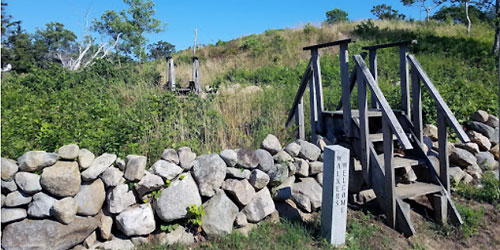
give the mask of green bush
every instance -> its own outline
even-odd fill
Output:
[[[457,194],[465,198],[469,199],[473,199],[480,202],[487,202],[493,204],[497,204],[500,198],[499,182],[498,181],[492,172],[485,172],[482,177],[481,181],[482,187],[477,187],[467,184],[459,183],[456,189]]]

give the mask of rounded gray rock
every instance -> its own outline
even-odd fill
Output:
[[[300,145],[294,142],[293,142],[289,144],[284,148],[285,152],[286,152],[293,157],[297,157],[300,151]]]
[[[113,154],[108,154],[106,153],[102,155],[93,160],[90,166],[85,170],[81,173],[81,176],[84,181],[91,181],[97,179],[98,176],[103,173],[106,169],[112,165],[115,160],[116,160],[117,156]]]
[[[97,214],[101,209],[105,199],[106,194],[103,182],[99,178],[91,183],[82,183],[80,190],[75,197],[74,197],[78,205],[77,214],[87,216],[93,216]]]
[[[164,160],[157,160],[151,167],[152,172],[157,175],[168,180],[172,180],[173,179],[183,172],[183,169],[177,165],[171,162],[168,162]]]
[[[133,191],[129,191],[129,188],[127,184],[120,184],[113,188],[107,195],[107,208],[109,212],[114,214],[122,212],[124,210],[130,206],[136,203],[136,199],[134,193],[133,195]]]
[[[282,150],[281,145],[277,137],[271,134],[268,134],[261,144],[261,148],[266,150],[272,154],[276,154],[278,152]]]
[[[82,169],[86,169],[91,166],[91,165],[95,158],[95,156],[92,152],[87,149],[83,148],[84,149],[80,149],[78,155],[78,161],[79,165]]]
[[[162,154],[161,158],[166,161],[171,162],[175,164],[179,164],[179,157],[177,153],[174,149],[165,149]]]
[[[51,216],[52,215],[51,210],[52,207],[56,200],[56,199],[42,192],[38,192],[40,193],[36,193],[33,197],[33,201],[29,204],[28,209],[28,215],[29,217],[38,218],[47,218]]]
[[[136,191],[139,197],[141,197],[145,194],[158,190],[162,187],[163,187],[165,183],[161,177],[153,174],[148,174],[142,178],[135,186]]]
[[[300,146],[299,157],[306,159],[310,161],[316,161],[319,157],[321,153],[321,149],[315,145],[306,141],[301,141]]]
[[[232,197],[238,204],[243,205],[247,205],[252,199],[255,195],[256,194],[255,190],[249,182],[245,179],[244,180],[226,179],[222,185],[222,189],[226,191],[230,197]]]
[[[132,181],[138,181],[144,176],[144,172],[146,167],[147,159],[145,156],[132,155],[128,155],[126,158],[126,166],[125,173],[124,175],[125,179]]]
[[[73,222],[76,216],[78,208],[78,205],[75,199],[71,197],[67,197],[60,200],[54,202],[52,209],[53,214],[56,219],[60,222],[64,224],[69,224]]]
[[[40,184],[40,176],[36,174],[24,172],[18,172],[15,176],[15,181],[18,187],[23,191],[28,194],[33,194],[38,192],[42,190],[42,188]]]
[[[220,156],[226,163],[229,167],[235,167],[237,163],[237,155],[236,151],[230,149],[226,149],[221,152],[220,151]]]
[[[19,165],[19,169],[22,171],[32,172],[54,164],[57,160],[58,159],[58,155],[54,153],[48,153],[44,151],[30,151],[28,152],[27,152],[17,159],[17,161]]]
[[[179,157],[179,161],[180,167],[184,169],[185,170],[190,170],[192,167],[193,162],[196,158],[196,153],[192,152],[190,148],[188,147],[182,147],[178,149],[177,153]]]
[[[124,181],[123,177],[124,173],[122,171],[115,167],[109,167],[102,173],[100,177],[106,186],[107,187],[112,187],[116,186],[120,184]]]
[[[1,179],[4,180],[8,181],[12,180],[12,179],[17,172],[18,172],[19,168],[15,161],[10,159],[5,158],[1,158]]]
[[[194,205],[198,206],[202,204],[201,197],[199,193],[198,188],[193,178],[189,173],[185,173],[175,180],[171,182],[170,186],[162,190],[160,197],[156,201],[155,206],[155,210],[160,219],[166,222],[170,222],[176,220],[185,218],[187,215],[187,210],[190,206]]]
[[[216,190],[220,188],[225,178],[226,174],[226,163],[222,160],[218,154],[211,154],[209,155],[203,155],[198,157],[195,161],[193,165],[192,173],[198,185],[201,195],[204,196],[210,197],[214,195]]]
[[[1,223],[3,224],[21,220],[27,217],[27,213],[25,209],[21,208],[2,208],[1,211]],[[4,243],[5,241],[5,236],[2,239],[2,247],[5,247]],[[5,234],[3,230],[2,231],[2,235],[6,235]]]
[[[250,177],[249,181],[252,186],[256,189],[259,190],[265,187],[269,183],[270,179],[270,177],[264,172],[258,169],[254,169],[251,174]]]
[[[257,168],[267,173],[268,172],[272,169],[274,165],[274,161],[273,157],[268,151],[261,149],[257,149],[255,152],[258,158],[258,160],[259,164]]]
[[[18,190],[18,186],[16,184],[14,180],[9,181],[1,180],[1,188],[4,193],[6,189],[8,193],[9,192],[13,192],[17,190]]]
[[[257,167],[259,163],[259,159],[255,151],[256,150],[246,149],[241,149],[237,151],[237,165],[240,167],[248,169],[253,169]]]
[[[32,197],[24,193],[19,191],[15,191],[10,193],[5,197],[4,204],[6,207],[16,207],[28,204],[32,201]]]
[[[201,218],[203,231],[210,237],[215,236],[219,236],[231,233],[234,221],[239,211],[238,207],[230,200],[222,190],[219,190],[212,198],[203,204],[203,206],[205,213]]]
[[[80,150],[78,145],[74,144],[68,144],[70,145],[65,145],[59,148],[57,153],[61,159],[70,160],[74,160],[79,156],[79,152]]]
[[[77,194],[80,189],[81,179],[79,170],[77,162],[57,161],[53,166],[44,168],[42,173],[40,182],[43,189],[52,195],[59,197],[64,197],[73,196]]]
[[[150,204],[143,204],[136,207],[132,207],[127,209],[119,214],[116,218],[116,222],[119,230],[128,236],[147,235],[154,231],[156,228],[156,223],[154,217],[153,209],[151,208]]]
[[[242,211],[246,216],[248,221],[255,223],[260,221],[275,211],[275,206],[268,188],[264,188],[256,194],[252,200]]]

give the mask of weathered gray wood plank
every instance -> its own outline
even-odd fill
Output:
[[[448,169],[449,169],[448,149],[447,142],[447,124],[445,115],[443,110],[438,107],[437,114],[438,139],[439,163],[440,165],[439,170],[439,174],[440,180],[444,188],[450,193],[450,185]]]
[[[296,112],[297,107],[299,103],[302,99],[308,83],[312,75],[311,65],[311,61],[309,61],[309,63],[303,76],[295,97],[291,108],[289,112],[288,117],[285,124],[286,128],[288,128],[292,119]]]
[[[365,80],[361,77],[357,77],[358,93],[358,107],[359,111],[360,133],[360,149],[361,155],[360,159],[364,172],[369,175],[370,160],[369,153],[369,131],[367,101],[367,90]],[[358,73],[356,74],[361,75],[363,70],[359,67],[357,67]]]
[[[343,114],[344,132],[348,138],[352,136],[352,130],[351,107],[350,96],[351,92],[349,79],[348,52],[348,44],[341,44],[340,47],[340,54],[339,56],[340,60],[341,82],[342,95],[341,99],[341,103],[346,105],[343,105]],[[355,76],[351,77],[351,82],[355,77]],[[356,70],[353,70],[354,75]]]
[[[369,51],[369,55],[370,71],[375,81],[378,85],[378,76],[377,57],[377,51],[374,49]],[[371,107],[375,109],[379,108],[374,94],[372,92],[371,97]]]
[[[357,65],[361,71],[358,71],[358,78],[363,78],[372,91],[375,95],[378,102],[384,113],[386,114],[393,132],[397,137],[401,145],[405,150],[413,148],[409,140],[391,108],[385,98],[383,94],[376,84],[376,83],[369,71],[363,59],[359,55],[355,55],[354,59]]]
[[[316,144],[317,138],[317,133],[316,131],[317,127],[318,115],[318,110],[316,98],[317,98],[316,91],[316,85],[314,77],[314,71],[309,81],[310,99],[310,116],[311,134],[312,142]]]
[[[414,132],[419,142],[423,142],[423,127],[422,112],[421,89],[420,81],[418,76],[418,72],[414,69],[412,67],[411,74],[412,96],[412,104],[413,108],[412,113],[412,121],[414,128]]]
[[[395,188],[395,171],[392,164],[393,160],[393,145],[392,132],[390,126],[387,121],[390,119],[384,114],[382,119],[383,139],[384,164],[385,174],[385,187],[386,213],[388,224],[391,228],[396,228],[396,211]]]
[[[321,70],[319,58],[320,60],[318,49],[314,49],[312,50],[311,51],[311,58],[313,69],[313,74],[315,86],[316,100],[316,111],[318,115],[317,118],[317,125],[316,123],[317,128],[316,128],[319,133],[324,133],[324,127],[323,116],[321,115],[324,110],[323,94],[322,87]]]
[[[168,57],[168,81],[167,88],[172,91],[175,91],[175,67],[174,62],[172,57]]]
[[[466,143],[471,141],[461,126],[458,122],[446,103],[445,103],[443,99],[430,79],[427,75],[418,61],[414,55],[408,54],[408,58],[411,64],[417,71],[421,80],[429,91],[431,95],[434,99],[438,107],[440,107],[443,111],[447,120],[455,131],[462,142]]]
[[[305,140],[305,131],[304,114],[303,101],[303,97],[302,97],[297,107],[295,116],[297,129],[297,139],[300,139]]]
[[[403,46],[400,46],[400,73],[401,95],[401,102],[402,108],[401,106],[402,111],[404,111],[407,117],[410,118],[411,116],[410,106],[410,102],[409,77],[409,71],[407,59],[407,48],[405,45],[401,45]]]

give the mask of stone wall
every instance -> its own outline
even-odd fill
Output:
[[[304,218],[320,208],[322,192],[322,149],[308,142],[300,140],[289,144],[284,148],[275,136],[268,135],[258,150],[242,149],[236,150],[226,149],[219,154],[197,155],[188,148],[166,149],[158,161],[150,161],[144,156],[128,155],[124,161],[113,154],[104,154],[96,157],[93,153],[74,144],[62,146],[55,154],[42,151],[29,151],[15,160],[1,158],[2,192],[1,198],[2,248],[7,249],[25,249],[36,247],[43,249],[93,249],[97,248],[114,249],[129,249],[141,243],[172,244],[176,242],[192,243],[232,232],[233,228],[244,233],[265,219],[278,220],[278,208],[286,216]],[[190,219],[195,219],[188,210],[202,206],[204,213],[201,217],[201,227],[196,227]]]

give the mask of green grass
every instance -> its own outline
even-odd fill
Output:
[[[479,187],[470,185],[469,184],[459,183],[456,188],[456,194],[457,194],[467,199],[472,199],[481,202],[486,202],[494,205],[498,204],[500,197],[499,182],[495,177],[494,173],[490,172],[485,172],[482,177],[481,181],[481,185],[483,185]]]

